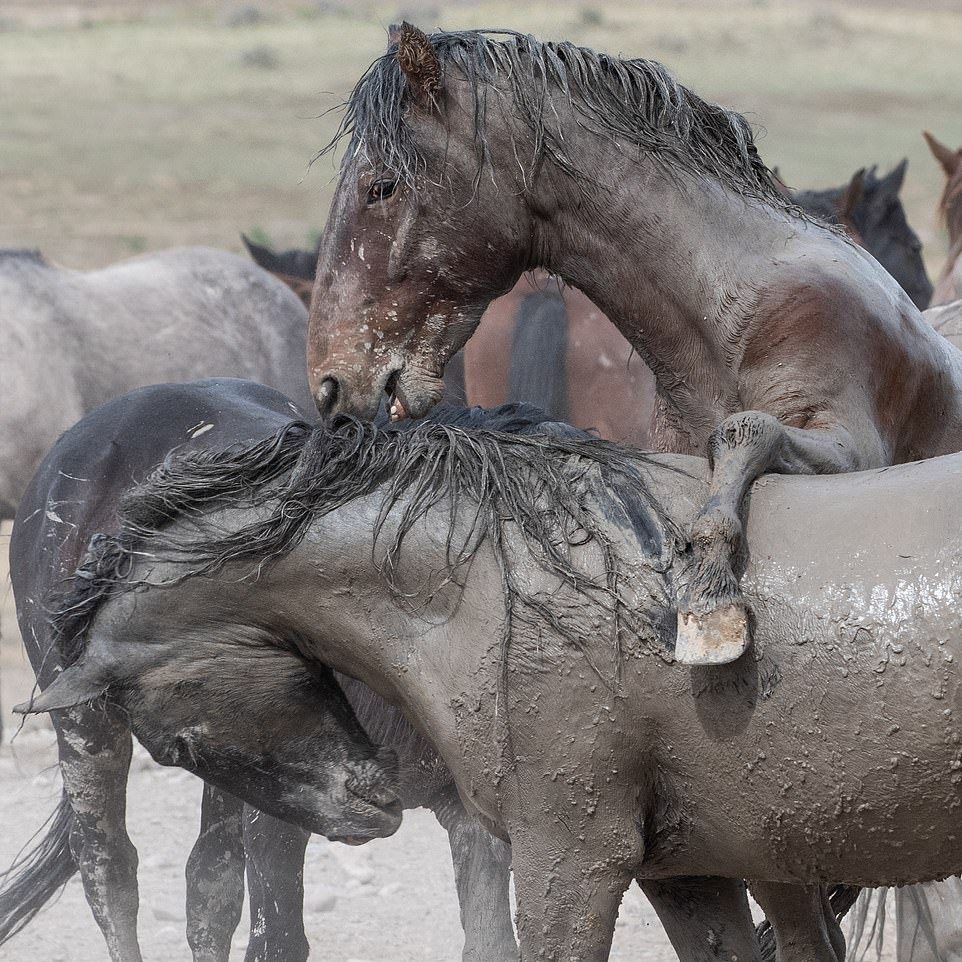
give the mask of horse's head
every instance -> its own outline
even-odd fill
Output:
[[[939,205],[939,211],[946,221],[952,244],[962,235],[962,146],[954,150],[941,142],[927,131],[923,131],[923,135],[933,155],[945,173],[947,180]]]
[[[855,192],[855,179],[840,196],[840,203],[846,208],[841,212],[844,223],[851,222],[859,243],[874,256],[899,283],[921,310],[927,307],[931,298],[933,288],[925,269],[920,238],[908,223],[900,195],[908,160],[904,160],[882,178],[876,177],[874,167],[865,173]]]
[[[392,834],[400,824],[401,808],[395,789],[396,761],[392,752],[375,748],[365,734],[330,669],[306,661],[292,649],[283,650],[250,631],[242,639],[199,627],[195,637],[165,632],[163,624],[155,622],[151,640],[141,630],[146,620],[110,612],[118,604],[129,613],[134,596],[128,594],[108,603],[97,618],[81,660],[61,673],[39,696],[17,710],[36,712],[67,709],[100,698],[124,714],[136,736],[159,764],[180,766],[266,812],[332,838],[355,842]]]
[[[520,124],[503,106],[507,91],[466,74],[441,48],[466,35],[440,34],[430,38],[409,24],[392,29],[389,51],[368,70],[353,92],[343,130],[352,133],[320,251],[308,333],[308,368],[312,390],[322,415],[344,412],[373,417],[384,394],[391,396],[394,413],[421,416],[442,397],[444,365],[471,335],[489,301],[510,289],[532,259],[533,217],[522,185],[532,159],[520,147],[512,163],[507,158]],[[494,171],[513,170],[511,183],[496,183]]]

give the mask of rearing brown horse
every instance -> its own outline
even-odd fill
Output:
[[[834,473],[926,457],[962,449],[962,355],[928,327],[908,297],[873,259],[837,233],[799,215],[758,156],[745,118],[704,101],[653,61],[617,59],[566,43],[543,43],[513,32],[422,32],[406,24],[392,30],[389,51],[372,65],[353,90],[340,134],[350,138],[320,255],[309,330],[309,376],[321,414],[346,411],[370,417],[386,391],[395,416],[421,416],[441,397],[443,365],[470,337],[487,303],[513,286],[523,271],[542,266],[585,292],[618,326],[656,375],[664,432],[676,450],[710,454],[714,471],[709,500],[693,526],[691,569],[678,590],[678,658],[703,665],[733,660],[748,647],[749,621],[736,576],[742,533],[740,506],[752,482],[763,472]]]

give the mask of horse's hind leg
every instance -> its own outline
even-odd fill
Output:
[[[81,706],[51,713],[58,737],[61,769],[65,791],[75,817],[69,844],[81,876],[87,900],[105,939],[112,962],[142,962],[137,936],[138,890],[137,877],[137,853],[126,831],[126,791],[133,740],[129,728],[110,710]]]
[[[752,894],[764,911],[774,931],[776,944],[776,962],[844,962],[845,954],[844,939],[826,898],[824,888],[819,885],[806,885],[770,882],[753,882],[751,886]]]
[[[765,472],[796,474],[836,473],[860,467],[858,455],[849,433],[841,427],[836,430],[804,430],[785,426],[771,415],[758,411],[745,411],[726,418],[710,435],[708,452],[713,471],[708,500],[695,519],[690,532],[691,559],[684,576],[678,600],[678,632],[675,657],[682,663],[704,665],[734,662],[747,648],[750,641],[748,615],[734,567],[743,541],[742,506],[751,484]]]
[[[244,891],[244,876],[243,801],[205,783],[202,805],[200,833],[188,860],[186,872],[187,892],[186,898],[187,936],[194,962],[227,962],[232,938],[242,914]]]
[[[244,832],[250,905],[251,933],[245,960],[249,962],[305,962],[310,951],[303,924],[304,872],[304,857],[310,834],[306,831],[247,807]]]
[[[717,962],[722,959],[737,959],[746,962],[757,962],[758,955],[753,924],[744,883],[739,880],[689,877],[664,880],[638,879],[640,886],[654,908],[677,955],[680,962]]]
[[[464,937],[463,962],[516,962],[519,954],[512,925],[509,892],[511,853],[510,846],[491,835],[476,818],[466,812],[453,787],[430,805],[442,826],[447,830],[454,868]]]

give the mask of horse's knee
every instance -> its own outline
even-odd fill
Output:
[[[187,936],[195,962],[224,962],[228,959],[231,939],[241,918],[244,894],[243,802],[206,784],[202,803],[201,832],[189,856],[186,873],[187,889]]]

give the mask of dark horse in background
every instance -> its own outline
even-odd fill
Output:
[[[303,859],[310,831],[358,842],[395,830],[403,807],[429,807],[448,831],[464,929],[466,962],[511,962],[518,957],[508,901],[509,849],[468,816],[438,755],[399,712],[362,684],[299,656],[295,637],[270,652],[236,644],[200,623],[196,630],[142,650],[126,649],[112,657],[110,682],[87,678],[87,688],[69,690],[94,702],[51,712],[58,737],[64,795],[45,843],[4,878],[0,893],[0,943],[13,936],[78,869],[89,904],[104,935],[112,962],[141,962],[137,933],[137,854],[126,832],[125,801],[132,732],[161,764],[177,764],[206,779],[200,834],[187,866],[187,934],[195,962],[226,962],[243,903],[246,861],[252,924],[246,958],[252,962],[303,962],[309,952],[303,926]],[[21,501],[11,543],[11,572],[22,636],[42,689],[63,678],[59,669],[79,664],[86,632],[116,565],[116,556],[105,547],[116,533],[131,488],[170,456],[203,455],[241,445],[269,463],[278,438],[309,429],[291,400],[270,388],[236,379],[214,379],[190,384],[153,386],[113,399],[65,433],[42,463]],[[244,800],[263,810],[242,831]],[[47,692],[34,702],[33,710],[57,709],[57,703]],[[216,486],[197,478],[197,492],[216,499]],[[79,591],[62,594],[71,576]],[[511,412],[495,423],[509,429]],[[368,736],[387,750],[376,752]]]
[[[489,412],[439,411],[421,424],[379,426],[345,417],[309,431],[284,425],[275,435],[224,452],[174,456],[123,501],[114,535],[100,539],[100,554],[109,557],[72,666],[46,687],[35,708],[85,704],[92,691],[125,700],[131,668],[147,677],[185,646],[200,660],[323,663],[362,679],[403,711],[438,750],[466,806],[511,843],[523,961],[604,962],[622,894],[635,878],[652,901],[682,962],[758,959],[743,877],[772,921],[780,962],[842,962],[845,948],[834,918],[825,913],[822,883],[896,884],[936,878],[962,869],[962,839],[957,818],[962,701],[962,608],[944,601],[959,594],[962,569],[944,562],[962,553],[962,454],[839,478],[765,478],[753,491],[745,588],[758,615],[755,655],[730,666],[693,670],[673,660],[675,579],[687,565],[684,532],[707,493],[705,460],[621,449],[562,426]],[[75,579],[86,593],[89,565]]]
[[[610,320],[580,291],[536,270],[521,278],[510,293],[495,299],[487,308],[477,329],[463,349],[457,365],[450,361],[444,373],[449,397],[487,408],[514,401],[533,404],[557,419],[594,432],[601,437],[642,448],[647,446],[655,393],[655,377]],[[797,190],[790,195],[803,210],[832,224],[840,225],[885,267],[920,308],[926,307],[933,291],[921,255],[921,243],[907,221],[900,195],[907,164],[904,160],[881,179],[873,168],[857,170],[845,185],[821,190]],[[310,306],[320,243],[312,250],[273,251],[244,237],[244,243],[254,261],[289,285]]]
[[[515,33],[439,32],[429,37],[408,24],[393,30],[389,51],[369,68],[351,95],[340,134],[350,137],[321,249],[308,333],[309,375],[319,409],[326,416],[342,411],[370,417],[387,393],[395,415],[421,416],[442,396],[444,363],[469,340],[490,300],[510,289],[526,270],[543,267],[585,292],[614,322],[656,375],[661,440],[677,450],[708,454],[713,467],[710,497],[690,529],[691,568],[678,586],[678,657],[694,665],[736,660],[750,643],[750,613],[738,586],[743,531],[742,504],[751,482],[762,473],[836,473],[938,455],[962,448],[962,355],[928,326],[909,297],[881,267],[847,238],[798,212],[760,159],[744,117],[701,100],[653,61],[617,59],[566,43],[543,43]]]

